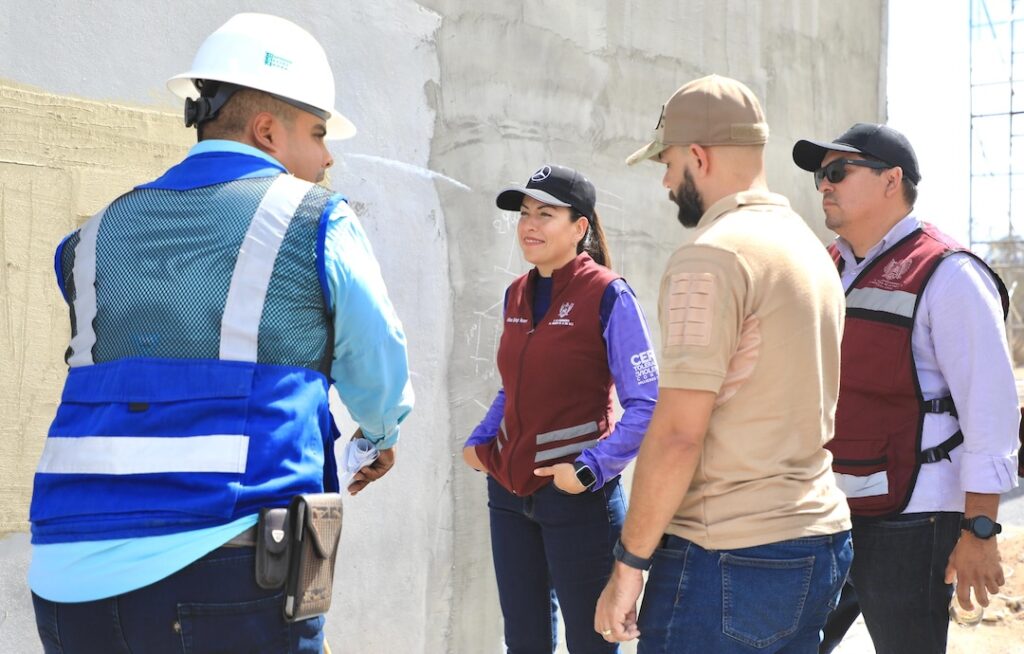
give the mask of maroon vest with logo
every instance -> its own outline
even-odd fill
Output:
[[[492,476],[510,492],[522,496],[534,493],[552,478],[533,475],[534,468],[575,460],[579,453],[610,433],[613,423],[611,393],[612,381],[600,317],[601,300],[606,289],[619,275],[596,263],[585,252],[553,274],[550,308],[534,327],[532,309],[538,273],[536,269],[514,281],[508,289],[504,329],[496,357],[506,397],[504,416],[497,438],[476,448],[476,452]]]
[[[909,502],[921,465],[948,458],[948,451],[963,441],[959,431],[941,446],[922,452],[922,432],[925,414],[930,411],[955,413],[951,398],[923,398],[911,347],[913,330],[921,295],[935,270],[944,258],[956,252],[965,252],[987,267],[982,260],[927,223],[877,257],[848,287],[845,329],[842,345],[840,390],[836,412],[835,437],[825,446],[834,454],[833,469],[848,499],[851,512],[857,516],[884,516],[900,513]],[[1000,279],[989,269],[1001,292],[1004,311],[1008,308],[1008,297]],[[841,271],[842,262],[835,244],[828,248]]]

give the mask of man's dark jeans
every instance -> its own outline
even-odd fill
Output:
[[[948,610],[953,590],[944,580],[945,569],[950,555],[959,537],[961,513],[908,513],[886,520],[853,518],[853,536],[854,558],[849,580],[843,590],[839,605],[826,622],[820,653],[826,654],[836,647],[858,615],[863,614],[877,654],[933,654],[945,652],[949,617]]]
[[[33,595],[37,626],[46,654],[125,654],[139,652],[150,654],[186,654],[204,652],[236,652],[278,654],[318,654],[322,651],[324,617],[319,617],[292,624],[285,622],[282,616],[283,590],[262,590],[254,581],[254,548],[220,548],[171,576],[144,588],[111,598],[83,603],[55,603]]]
[[[594,615],[597,601],[610,575],[613,564],[612,549],[620,534],[626,509],[625,498],[617,477],[595,492],[586,491],[578,495],[562,494],[550,483],[528,497],[515,496],[488,476],[491,536],[492,550],[501,606],[505,622],[505,643],[509,654],[551,654],[556,648],[557,609],[560,605],[565,623],[567,645],[571,654],[609,654],[620,651],[617,644],[605,642],[594,630]]]

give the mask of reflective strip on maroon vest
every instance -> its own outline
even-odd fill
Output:
[[[605,289],[619,276],[594,262],[587,254],[582,254],[554,274],[551,304],[546,315],[533,326],[532,308],[537,275],[536,269],[514,281],[508,291],[504,328],[498,351],[497,361],[506,397],[504,416],[496,439],[475,449],[491,475],[509,491],[522,496],[532,494],[552,479],[534,475],[535,468],[574,460],[583,450],[593,446],[613,428],[611,393],[612,382],[600,318],[600,306]]]
[[[912,350],[912,334],[920,297],[937,266],[950,254],[964,251],[987,267],[984,262],[927,223],[882,254],[857,277],[848,289],[845,328],[842,345],[840,390],[836,412],[835,438],[825,446],[834,454],[833,471],[854,515],[867,517],[897,514],[908,505],[921,465],[920,453],[925,411]],[[989,269],[1000,289],[1005,310],[1008,305],[1006,291],[998,277]],[[841,271],[842,262],[834,244],[828,248]]]

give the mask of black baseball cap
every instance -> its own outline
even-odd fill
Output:
[[[519,211],[524,194],[548,205],[562,207],[570,207],[584,216],[591,217],[595,214],[596,192],[594,185],[583,175],[577,171],[567,167],[547,163],[534,172],[524,187],[510,186],[500,191],[496,198],[498,208],[508,211]]]
[[[907,138],[900,132],[886,125],[866,123],[857,123],[832,142],[823,142],[807,140],[798,140],[793,148],[792,157],[798,167],[811,172],[817,170],[828,151],[850,152],[864,154],[894,166],[902,167],[905,177],[915,184],[919,183],[921,178],[915,153]]]

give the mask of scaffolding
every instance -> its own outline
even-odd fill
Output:
[[[970,0],[970,209],[968,234],[971,248],[988,262],[1005,282],[1011,294],[1011,307],[1007,328],[1011,350],[1017,363],[1024,362],[1024,0]]]

